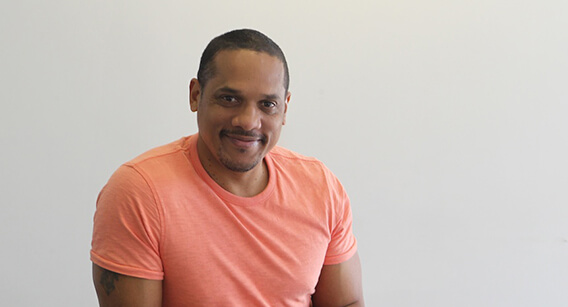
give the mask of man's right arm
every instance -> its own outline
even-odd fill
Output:
[[[100,306],[105,307],[121,306],[128,307],[157,307],[161,306],[162,298],[162,281],[137,278],[116,273],[105,269],[93,263],[93,279]]]
[[[99,195],[94,220],[91,259],[93,263],[93,279],[100,306],[137,306],[152,307],[161,306],[162,294],[162,280],[163,276],[161,259],[159,253],[161,227],[159,210],[152,192],[146,180],[132,167],[124,165],[117,169]],[[126,275],[119,274],[108,269],[115,267],[124,267]],[[145,278],[137,278],[132,276],[140,276]]]

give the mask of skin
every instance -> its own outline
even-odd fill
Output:
[[[365,306],[363,297],[362,288],[361,267],[358,253],[346,261],[335,265],[324,265],[322,269],[314,295],[312,297],[312,302],[314,307],[338,307],[342,306],[359,307]]]
[[[119,274],[105,269],[93,263],[93,279],[100,306],[109,307],[116,307],[120,306],[127,307],[132,307],[136,306],[143,307],[157,307],[161,306],[162,296],[162,280],[151,280],[138,278]]]
[[[236,195],[248,197],[258,194],[265,188],[268,182],[268,170],[263,160],[265,156],[277,143],[282,127],[285,123],[287,107],[290,100],[290,93],[283,87],[284,69],[282,62],[277,58],[267,54],[248,50],[220,51],[214,58],[216,72],[203,88],[197,79],[192,79],[190,83],[190,106],[192,111],[197,113],[199,133],[197,148],[200,161],[207,172],[221,187]],[[104,269],[93,263],[93,277],[100,306],[137,306],[150,307],[161,306],[162,292],[162,281],[142,279],[118,274]],[[340,264],[323,266],[312,302],[315,307],[364,306],[361,282],[361,271],[359,258],[356,253],[352,258]]]
[[[206,87],[202,87],[197,79],[190,80],[190,106],[192,111],[197,112],[199,135],[197,146],[200,161],[207,172],[219,185],[234,194],[245,197],[257,195],[265,188],[268,178],[267,168],[263,161],[264,156],[275,146],[279,138],[282,127],[285,123],[285,117],[290,96],[283,86],[284,68],[280,60],[268,54],[247,50],[220,51],[215,57],[215,76],[208,81]]]

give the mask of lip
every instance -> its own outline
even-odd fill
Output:
[[[225,134],[225,136],[231,143],[237,147],[245,149],[250,148],[255,146],[261,142],[261,139],[257,137],[253,137],[238,135]]]

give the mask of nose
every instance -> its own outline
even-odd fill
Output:
[[[259,129],[261,126],[261,117],[260,110],[253,104],[244,104],[242,107],[238,108],[236,113],[232,120],[232,125],[235,127],[239,127],[246,131],[251,131],[255,129]]]

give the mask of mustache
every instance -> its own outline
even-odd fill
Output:
[[[254,131],[248,131],[240,129],[233,130],[223,129],[222,129],[220,133],[220,135],[237,135],[249,137],[258,138],[261,142],[265,143],[266,142],[266,138],[267,137],[262,134],[253,132]]]

